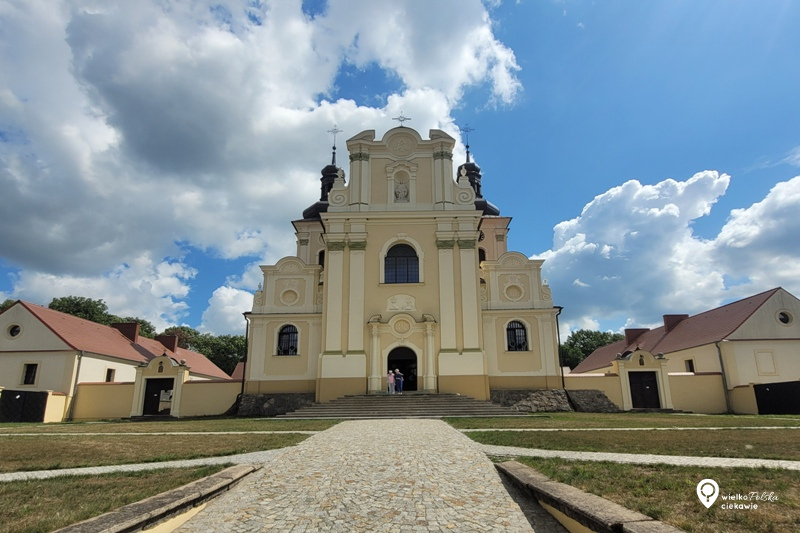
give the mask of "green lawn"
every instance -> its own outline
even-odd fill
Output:
[[[540,458],[520,457],[518,461],[531,467],[553,479],[571,485],[687,531],[708,533],[717,532],[741,533],[756,532],[800,532],[800,472],[776,469],[683,467],[660,465],[638,465],[598,462],[587,462]],[[708,509],[699,502],[696,492],[697,484],[708,477],[718,483],[721,494],[741,494],[773,492],[778,501],[755,502],[759,508],[746,510],[728,510],[721,508],[724,501],[720,498]]]
[[[607,431],[600,430],[584,431],[561,430],[556,432],[522,431],[478,431],[465,433],[468,437],[483,444],[552,450],[689,456],[775,459],[800,461],[800,429],[738,429],[708,430],[687,430]]]
[[[322,431],[338,423],[338,420],[297,420],[234,418],[203,418],[199,419],[182,419],[171,421],[146,421],[142,422],[120,421],[63,423],[55,424],[0,424],[0,435],[19,433],[134,433],[168,432],[265,431]]]
[[[0,530],[4,533],[43,533],[55,530],[141,500],[218,472],[227,466],[216,465],[194,468],[166,469],[120,474],[92,476],[68,476],[43,480],[20,481],[0,483]]]
[[[449,418],[445,420],[457,429],[524,428],[576,429],[583,428],[638,428],[701,427],[800,427],[800,416],[787,415],[765,416],[737,415],[702,415],[651,413],[539,413],[521,417],[491,418]]]

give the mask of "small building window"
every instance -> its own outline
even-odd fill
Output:
[[[686,372],[694,373],[695,371],[695,367],[694,360],[689,359],[685,361],[685,364]]]
[[[388,251],[384,260],[384,267],[385,283],[419,283],[419,260],[414,248],[406,244],[397,244]]]
[[[479,248],[478,252],[478,256],[479,264],[485,261],[486,259],[486,252],[483,248]]]
[[[298,337],[298,331],[296,327],[292,325],[286,325],[281,328],[278,337],[277,355],[297,355]]]
[[[13,338],[14,337],[18,336],[21,332],[21,328],[19,325],[15,324],[9,327],[7,331],[9,336]]]
[[[115,369],[108,368],[107,370],[106,368],[105,382],[114,382],[115,374]]]
[[[27,385],[34,385],[36,382],[36,377],[38,368],[38,364],[34,363],[24,364],[23,377],[22,384]]]
[[[318,263],[324,270],[325,262],[325,251],[321,250],[318,255]]]
[[[513,321],[508,324],[506,329],[507,335],[507,351],[528,351],[527,333],[524,324],[518,321]]]
[[[778,313],[778,320],[784,325],[788,325],[792,323],[793,319],[792,315],[785,311],[782,311]]]

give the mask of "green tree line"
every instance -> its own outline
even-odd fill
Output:
[[[562,366],[568,366],[573,369],[594,351],[598,348],[615,342],[624,338],[624,335],[618,333],[604,332],[592,330],[581,329],[572,332],[561,346],[560,354]]]

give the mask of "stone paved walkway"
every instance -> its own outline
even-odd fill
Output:
[[[482,447],[440,420],[401,419],[344,422],[283,451],[258,472],[249,476],[230,491],[214,500],[200,513],[176,531],[186,532],[315,531],[347,532],[414,531],[533,531],[522,511],[507,493],[493,465],[482,451]]]

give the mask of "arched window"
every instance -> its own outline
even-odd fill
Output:
[[[280,330],[278,336],[277,355],[297,355],[298,337],[298,332],[296,327],[292,325],[285,325]]]
[[[525,326],[519,321],[511,321],[507,326],[506,330],[507,332],[507,351],[527,351],[528,349],[527,334]]]
[[[385,283],[419,283],[419,260],[413,247],[406,244],[397,244],[390,249],[386,255],[384,261],[384,265]]]

